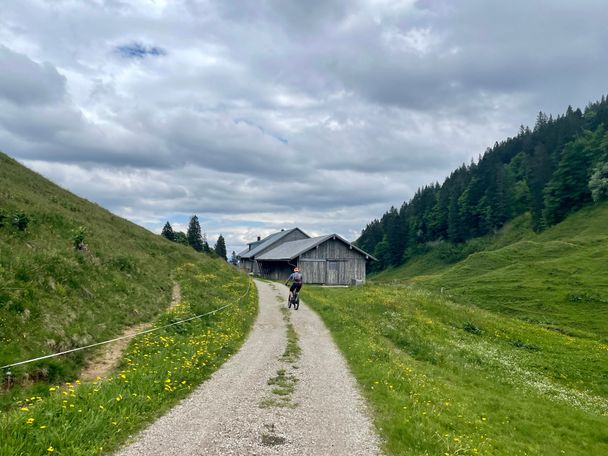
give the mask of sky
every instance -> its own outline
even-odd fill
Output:
[[[455,168],[476,158],[496,142],[517,134],[520,124],[532,126],[539,111],[557,116],[570,105],[582,108],[608,92],[608,6],[604,0],[513,0],[508,2],[481,0],[305,0],[216,1],[191,0],[2,0],[0,19],[0,149],[61,186],[157,233],[168,220],[175,230],[185,231],[191,215],[196,214],[212,247],[220,233],[225,237],[229,254],[261,236],[297,226],[312,236],[333,233],[354,241],[368,222],[410,199],[419,187],[444,180]]]

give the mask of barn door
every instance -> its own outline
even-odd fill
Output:
[[[339,261],[327,260],[327,281],[326,283],[331,285],[339,283]]]

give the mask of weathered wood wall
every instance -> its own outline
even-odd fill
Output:
[[[365,281],[365,267],[366,261],[364,256],[356,250],[351,248],[340,241],[336,239],[330,239],[325,242],[305,253],[300,257],[298,263],[302,271],[305,283],[313,283],[337,285],[341,285],[350,284],[352,279]]]

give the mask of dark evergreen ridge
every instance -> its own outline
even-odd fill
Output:
[[[601,100],[590,104],[582,111],[569,106],[565,114],[555,118],[539,112],[533,131],[521,125],[518,135],[501,142],[488,149],[478,161],[458,168],[440,185],[436,183],[419,189],[413,198],[398,209],[392,207],[382,217],[369,223],[355,244],[373,254],[380,260],[372,266],[373,271],[399,265],[423,251],[429,241],[446,241],[455,244],[493,232],[515,217],[529,211],[532,216],[532,228],[538,232],[561,221],[569,214],[593,202],[606,198],[608,186],[608,134],[604,126],[608,121],[608,99],[603,95]]]

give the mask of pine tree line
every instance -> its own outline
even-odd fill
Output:
[[[608,101],[605,96],[599,101],[588,105],[584,110],[568,108],[565,114],[555,118],[539,112],[533,130],[522,126],[518,134],[489,148],[478,161],[459,167],[440,185],[436,183],[419,189],[411,200],[403,204],[399,209],[392,207],[379,219],[374,220],[366,226],[356,244],[379,259],[371,268],[376,271],[391,266],[398,266],[422,251],[428,242],[445,241],[455,244],[494,232],[514,217],[530,211],[533,229],[538,232],[561,221],[569,214],[592,202],[608,198],[608,134],[605,127],[608,122]]]
[[[187,231],[187,233],[179,232],[175,232],[169,222],[167,221],[162,230],[161,235],[170,241],[190,246],[198,252],[213,253],[227,261],[227,256],[225,240],[221,233],[212,251],[207,241],[206,234],[202,230],[197,216],[193,215],[190,220]]]

